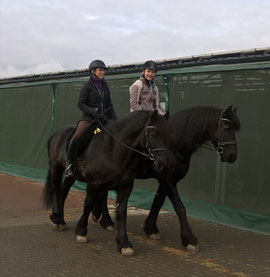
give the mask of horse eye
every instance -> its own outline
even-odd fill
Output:
[[[150,136],[154,137],[155,135],[156,137],[156,133],[154,129],[153,131],[150,132]]]

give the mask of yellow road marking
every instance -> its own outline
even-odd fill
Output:
[[[234,276],[239,277],[250,277],[250,275],[248,275],[242,272],[233,271],[226,268],[224,266],[217,263],[210,259],[207,259],[201,258],[195,253],[188,252],[187,250],[176,249],[168,246],[161,245],[157,242],[153,240],[135,235],[131,233],[128,233],[128,235],[137,241],[144,244],[154,247],[171,254],[174,255],[182,257],[186,262],[198,264],[204,267],[207,267],[209,270],[214,271],[220,273],[229,273]]]

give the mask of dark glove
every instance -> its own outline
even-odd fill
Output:
[[[95,115],[95,119],[98,121],[103,122],[106,120],[106,116],[104,114],[98,113]]]

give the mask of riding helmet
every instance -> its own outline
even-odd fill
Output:
[[[150,61],[146,61],[144,64],[143,68],[144,70],[147,69],[151,69],[157,71],[158,69],[157,70],[157,66],[156,62],[155,62],[151,60]]]
[[[103,61],[99,60],[95,60],[91,62],[88,69],[90,73],[92,69],[98,68],[102,68],[107,69],[107,67]]]

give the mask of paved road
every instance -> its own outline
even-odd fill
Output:
[[[0,277],[39,276],[53,277],[64,276],[71,277],[78,276],[82,277],[89,276],[124,276],[139,277],[150,276],[213,277],[221,276],[256,277],[270,276],[270,237],[240,230],[195,219],[189,219],[194,232],[199,239],[200,252],[192,253],[185,251],[180,244],[179,233],[179,226],[176,216],[171,213],[162,213],[158,221],[161,237],[161,241],[153,241],[146,238],[141,228],[146,215],[146,211],[129,208],[128,215],[128,226],[129,236],[137,255],[130,257],[123,256],[116,251],[115,233],[104,230],[94,223],[90,222],[88,235],[89,243],[82,244],[75,241],[74,228],[82,210],[84,194],[79,192],[72,191],[68,198],[66,209],[67,231],[58,233],[49,223],[48,212],[43,209],[41,200],[42,184],[32,181],[0,173]],[[110,204],[112,216],[114,213],[114,206]]]

